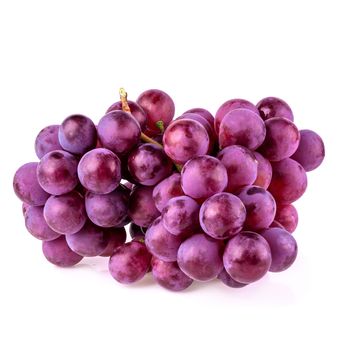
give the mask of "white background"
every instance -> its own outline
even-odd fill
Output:
[[[8,1],[0,1],[0,116],[1,120],[0,205],[0,267],[0,349],[7,349],[222,349],[349,349],[349,265],[350,253],[349,206],[349,119],[350,61],[349,42],[350,22],[347,1],[175,1]],[[78,112],[85,114],[97,121],[115,100],[120,86],[125,87],[133,100],[146,88],[164,89],[174,98],[178,115],[189,108],[200,106],[215,112],[220,104],[230,98],[241,97],[255,102],[268,95],[283,97],[292,107],[298,127],[315,129],[324,138],[327,155],[322,167],[308,174],[309,184],[306,195],[296,203],[301,221],[295,234],[300,252],[296,263],[285,273],[270,274],[261,281],[241,290],[230,289],[216,281],[205,284],[196,284],[183,293],[171,293],[152,283],[150,278],[130,287],[119,285],[108,275],[106,259],[88,259],[75,268],[59,269],[47,263],[41,253],[41,244],[25,231],[20,202],[13,194],[12,180],[15,170],[23,163],[35,160],[33,144],[36,135],[43,126],[61,122],[67,115]]]

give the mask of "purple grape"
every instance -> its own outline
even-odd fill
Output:
[[[106,194],[115,190],[119,184],[121,179],[121,163],[118,157],[112,151],[102,148],[97,148],[86,153],[81,159],[78,165],[78,176],[81,183],[85,188],[94,193],[101,194]]]
[[[31,206],[28,204],[24,202],[22,204],[22,213],[25,218],[25,215],[27,211]]]
[[[180,119],[171,123],[164,133],[163,138],[164,151],[173,161],[179,164],[184,164],[193,157],[207,154],[210,142],[208,134],[204,126],[197,121],[189,119]]]
[[[87,218],[85,213],[84,198],[77,191],[73,191],[69,193],[59,196],[51,196],[47,201],[44,207],[44,216],[47,223],[50,228],[55,231],[62,234],[72,234],[77,232],[81,230],[85,223]]]
[[[276,200],[278,202],[282,204],[287,204],[291,203],[295,201],[301,197],[305,191],[307,186],[307,177],[304,168],[300,164],[295,161],[291,159],[287,158],[279,162],[272,162],[273,173],[272,180],[270,185],[268,189]]]
[[[173,291],[181,291],[189,287],[193,283],[192,279],[182,272],[178,266],[177,262],[166,262],[159,259],[153,257],[151,262],[152,264],[152,273],[153,277],[158,284],[167,289]]]
[[[193,108],[191,109],[186,111],[184,114],[190,113],[194,113],[199,115],[208,121],[213,131],[214,131],[214,118],[212,114],[207,110],[202,108]]]
[[[221,149],[231,145],[240,145],[252,150],[257,149],[264,141],[266,133],[265,124],[258,114],[249,109],[245,109],[236,109],[228,112],[221,122],[218,137],[219,135],[219,145]]]
[[[52,151],[57,150],[62,150],[62,148],[60,144],[58,139],[58,135],[59,125],[50,125],[41,130],[37,136],[35,142],[35,152],[38,158],[40,159],[46,154]]]
[[[92,222],[97,225],[103,227],[111,227],[118,226],[125,221],[128,215],[128,207],[129,195],[123,188],[119,187],[114,191],[107,194],[95,194],[91,192],[88,192],[85,197],[85,206],[87,215]]]
[[[142,131],[146,128],[147,118],[146,114],[142,107],[135,102],[128,100],[128,104],[132,115],[138,122],[141,128]],[[118,110],[122,110],[122,105],[121,101],[118,101],[110,106],[106,112],[107,115],[110,112]]]
[[[272,177],[272,167],[270,162],[259,153],[254,151],[254,155],[258,163],[257,170],[257,177],[253,185],[259,186],[265,188],[263,189],[267,189],[270,184]]]
[[[216,158],[209,156],[199,156],[188,161],[184,166],[181,173],[181,185],[185,194],[191,197],[199,200],[203,200],[211,196],[216,193],[222,192],[226,187],[228,183],[228,175],[225,166]]]
[[[131,152],[128,159],[128,168],[131,175],[137,182],[143,185],[150,186],[154,186],[162,180],[171,174],[173,165],[169,158],[166,155],[161,147],[157,145],[149,143],[145,143],[140,145]]]
[[[270,193],[263,188],[256,186],[245,186],[238,194],[238,196],[246,207],[247,214],[245,224],[245,228],[249,230],[258,230],[268,228],[274,219],[276,212],[276,203],[274,199]]]
[[[71,192],[77,186],[78,182],[77,170],[78,162],[75,156],[65,151],[58,151],[53,151],[48,153],[42,157],[37,168],[37,176],[39,184],[45,191],[53,195],[59,195]]]
[[[125,243],[127,238],[126,231],[124,227],[120,227],[122,228],[105,228],[104,231],[107,236],[108,242],[107,246],[104,250],[100,255],[101,256],[106,257],[110,257],[114,253],[117,248]]]
[[[214,124],[216,133],[219,134],[220,125],[223,119],[227,113],[236,109],[242,109],[240,108],[248,109],[256,113],[256,114],[260,114],[257,108],[250,102],[246,100],[242,99],[232,99],[227,101],[221,105],[216,113],[215,118],[215,122]]]
[[[190,197],[186,196],[173,197],[175,198],[170,199],[162,211],[162,222],[164,226],[171,234],[175,235],[179,235],[191,233],[199,227],[199,206],[195,200]]]
[[[119,282],[124,284],[128,284],[133,283],[143,278],[149,269],[151,260],[151,256],[147,250],[146,246],[142,243],[137,241],[132,241],[117,248],[114,254],[110,257],[109,264],[109,270],[113,278]]]
[[[97,140],[97,133],[95,125],[92,120],[82,115],[76,114],[68,117],[63,121],[59,128],[58,136],[59,142],[63,149],[73,154],[82,155],[96,146]]]
[[[277,206],[276,216],[275,219],[281,224],[283,228],[290,233],[294,232],[297,226],[298,222],[298,214],[296,209],[292,204],[289,204],[285,205],[281,205]]]
[[[82,256],[90,257],[97,256],[104,252],[108,245],[109,241],[108,235],[104,232],[103,228],[99,227],[88,221],[87,221],[83,228],[79,232],[72,234],[66,235],[66,240],[69,247],[76,253]]]
[[[130,236],[132,239],[136,237],[145,237],[145,233],[147,230],[147,228],[141,227],[133,223],[131,223],[129,227],[129,232]]]
[[[181,238],[170,233],[163,225],[161,217],[158,217],[146,231],[145,239],[145,243],[148,250],[152,255],[164,261],[171,262],[177,260],[177,252],[179,247],[182,242]]]
[[[266,240],[260,235],[253,232],[246,231],[238,234],[229,240],[226,246],[223,257],[223,261],[225,269],[230,276],[236,281],[241,283],[248,284],[257,281],[265,275],[271,266],[271,253],[270,248]]]
[[[139,226],[144,227],[148,227],[160,214],[155,205],[152,195],[153,191],[153,187],[140,186],[136,186],[131,193],[129,201],[129,210],[128,212],[132,222]]]
[[[305,171],[310,171],[316,169],[322,162],[325,156],[325,149],[324,144],[320,136],[313,131],[309,130],[300,130],[300,142],[298,147],[295,153],[290,157],[295,160],[302,165]]]
[[[17,170],[14,176],[13,183],[14,192],[21,201],[29,205],[40,206],[44,205],[46,201],[50,195],[42,189],[38,182],[37,177],[37,172],[38,162],[31,162],[23,165]]]
[[[50,241],[44,241],[42,244],[42,250],[45,257],[49,262],[55,265],[62,267],[70,267],[80,262],[84,258],[77,254],[70,249],[66,241],[65,236],[61,236],[54,240]]]
[[[280,272],[285,270],[291,266],[295,260],[297,255],[298,250],[297,243],[293,236],[285,230],[278,228],[270,228],[261,232],[261,236],[267,241],[269,245],[271,250],[272,262],[269,270],[273,272]]]
[[[241,200],[232,194],[228,193],[218,193],[209,198],[202,204],[199,215],[200,219],[200,224],[202,228],[207,234],[216,239],[226,239],[238,233],[243,227],[244,222],[246,218],[246,210]]]
[[[228,176],[228,183],[226,191],[231,192],[235,192],[239,188],[243,186],[250,185],[256,180],[258,169],[258,163],[254,155],[251,151],[246,148],[241,146],[233,145],[225,148],[220,152],[217,157],[223,164],[226,168]]]
[[[170,199],[184,194],[181,185],[181,176],[179,173],[175,173],[163,180],[154,187],[153,194],[153,198],[157,209],[161,212],[167,203]]]
[[[172,120],[174,116],[175,110],[175,106],[173,101],[169,95],[164,92],[160,90],[155,89],[151,89],[143,92],[138,98],[136,102],[141,106],[146,113],[147,117],[147,127],[151,130],[160,132],[156,123],[162,120],[165,130]]]
[[[265,120],[276,117],[282,117],[288,119],[291,121],[295,120],[294,119],[293,114],[291,109],[287,103],[281,99],[274,97],[267,97],[258,102],[257,107],[260,113],[261,119]]]
[[[129,113],[117,110],[108,113],[100,120],[97,128],[98,136],[102,146],[110,150],[119,155],[124,155],[130,152],[133,147],[140,141],[141,129],[139,124],[135,118]]]
[[[47,224],[44,218],[43,213],[43,207],[35,206],[30,206],[27,210],[25,214],[25,224],[28,231],[36,238],[40,240],[47,241],[53,240],[59,237],[60,234],[52,230]]]
[[[264,142],[260,148],[259,147],[259,152],[270,161],[279,161],[285,159],[289,157],[297,150],[300,140],[300,134],[297,128],[294,123],[287,119],[283,118],[276,118],[278,117],[269,119],[265,122],[266,130],[266,137]]]
[[[222,281],[226,286],[233,288],[241,288],[247,286],[247,284],[241,283],[236,281],[229,275],[225,269],[224,268],[218,276],[218,279]]]
[[[216,278],[223,268],[222,257],[222,246],[221,242],[215,240],[201,233],[192,236],[182,243],[178,251],[178,264],[180,268],[186,275],[195,280],[202,281],[208,281]]]

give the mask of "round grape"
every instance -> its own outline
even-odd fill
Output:
[[[298,222],[298,214],[296,209],[292,204],[289,204],[285,205],[281,205],[277,206],[276,216],[275,219],[290,233],[294,232],[297,226]]]
[[[186,111],[184,114],[190,113],[194,113],[199,115],[208,121],[212,129],[214,130],[214,118],[212,114],[207,110],[202,108],[193,108],[191,109]]]
[[[62,150],[62,148],[59,142],[58,135],[59,125],[50,125],[41,130],[37,136],[35,142],[35,152],[38,158],[40,159],[46,154],[52,151],[57,150]]]
[[[295,120],[294,119],[293,114],[291,109],[287,103],[281,99],[276,97],[267,97],[258,102],[257,107],[260,113],[261,119],[265,120],[276,117],[282,117],[288,119],[291,121]]]

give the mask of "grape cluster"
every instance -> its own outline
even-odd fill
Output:
[[[135,102],[128,101],[125,91],[120,89],[120,100],[109,107],[97,125],[85,115],[70,115],[59,125],[51,125],[40,131],[35,140],[35,151],[40,161],[25,164],[17,170],[13,182],[15,194],[21,199],[26,228],[36,238],[42,241],[43,254],[49,262],[62,267],[74,266],[85,257],[100,256],[109,257],[109,272],[118,282],[128,284],[140,280],[149,272],[161,286],[173,291],[180,291],[190,286],[193,281],[207,281],[217,278],[230,287],[239,288],[261,279],[268,271],[279,272],[291,266],[297,255],[297,243],[291,234],[296,228],[298,221],[297,209],[291,204],[302,196],[307,186],[306,172],[318,168],[326,155],[321,137],[311,130],[297,130],[292,111],[286,102],[276,97],[265,98],[256,105],[242,99],[232,99],[221,105],[214,118],[210,112],[201,108],[190,109],[174,120],[175,108],[173,100],[165,92],[154,89],[143,92]],[[126,226],[131,237],[127,243]]]

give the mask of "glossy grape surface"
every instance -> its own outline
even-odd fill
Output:
[[[281,205],[277,206],[277,209],[275,218],[287,231],[291,233],[294,232],[298,224],[298,213],[295,207],[291,204],[286,204],[288,205]]]
[[[286,102],[279,98],[273,97],[267,97],[258,102],[257,107],[260,113],[260,116],[265,120],[276,117],[282,117],[290,120],[293,121],[294,119],[292,111],[288,104]]]

